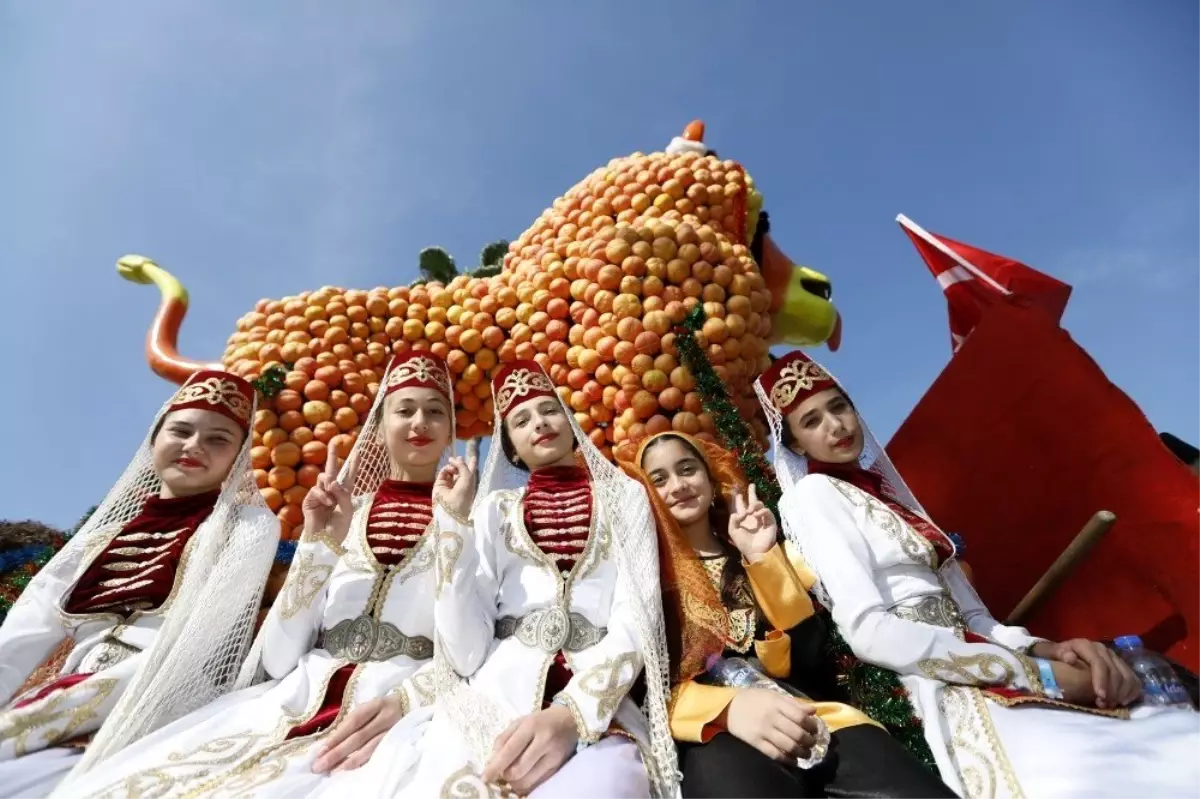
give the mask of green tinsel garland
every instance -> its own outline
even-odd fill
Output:
[[[264,371],[260,377],[252,382],[256,389],[265,397],[269,398],[274,396],[286,387],[285,380],[287,370],[283,367],[277,365],[271,367]]]
[[[706,317],[702,306],[698,305],[689,312],[676,332],[676,347],[684,364],[693,376],[705,410],[712,415],[715,427],[726,448],[733,453],[746,476],[755,485],[758,496],[779,520],[778,502],[782,492],[766,454],[754,439],[750,427],[730,398],[725,386],[694,336],[703,326]],[[829,634],[826,643],[826,653],[836,665],[839,683],[845,688],[853,704],[881,724],[930,770],[937,774],[935,760],[924,735],[922,720],[915,713],[907,692],[894,672],[862,661],[856,657],[840,633],[828,610],[813,600],[818,613],[824,617]]]

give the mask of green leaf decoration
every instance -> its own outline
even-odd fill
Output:
[[[434,281],[447,284],[459,273],[454,260],[442,247],[427,247],[419,253],[419,272],[425,281]]]
[[[486,245],[482,250],[480,254],[480,267],[501,266],[504,258],[508,251],[509,246],[509,242],[504,240],[499,240]]]

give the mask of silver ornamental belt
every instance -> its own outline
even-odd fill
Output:
[[[82,659],[76,669],[76,673],[91,673],[98,672],[111,668],[137,654],[140,650],[119,640],[112,638],[106,638],[90,650]]]
[[[581,614],[567,611],[560,607],[551,607],[532,611],[521,617],[504,616],[498,619],[495,628],[496,638],[503,639],[514,637],[521,642],[549,653],[564,651],[577,652],[597,644],[607,632],[606,628],[596,626]]]
[[[923,597],[914,604],[893,607],[891,611],[893,615],[905,620],[925,623],[934,626],[955,629],[965,629],[965,622],[957,605],[950,597],[944,594],[937,594]]]
[[[415,660],[426,660],[433,656],[433,641],[425,636],[407,636],[391,623],[377,621],[374,617],[364,614],[352,619],[346,619],[320,634],[317,643],[318,648],[323,648],[337,658],[356,663],[372,661],[385,661],[402,654]]]

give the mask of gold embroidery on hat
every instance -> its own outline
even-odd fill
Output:
[[[252,403],[242,392],[238,384],[234,381],[217,377],[209,377],[204,380],[184,385],[177,393],[172,405],[202,401],[212,405],[223,405],[238,419],[244,422],[249,422]]]
[[[775,407],[782,412],[792,403],[800,392],[810,390],[820,381],[833,381],[833,377],[814,361],[797,359],[785,365],[781,370],[778,378],[770,393],[771,400]]]
[[[522,368],[512,371],[507,375],[500,388],[496,391],[495,404],[499,415],[504,416],[514,404],[530,394],[543,391],[555,394],[555,389],[553,384],[543,371],[531,369]]]
[[[431,383],[448,396],[453,396],[453,391],[446,370],[440,366],[438,362],[429,357],[415,356],[395,366],[389,373],[385,381],[384,390],[390,389],[402,383],[413,379],[425,383]]]

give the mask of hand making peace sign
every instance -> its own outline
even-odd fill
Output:
[[[729,523],[729,533],[731,541],[748,561],[757,560],[775,545],[777,538],[777,526],[773,514],[757,497],[755,485],[751,484],[745,497],[739,492],[735,492],[733,498],[734,506]]]
[[[318,476],[316,484],[310,489],[302,503],[305,533],[316,535],[324,531],[336,543],[341,544],[347,535],[353,513],[351,498],[351,490],[357,475],[359,458],[353,454],[348,464],[343,481],[338,480],[337,454],[335,446],[329,446],[325,470]]]

